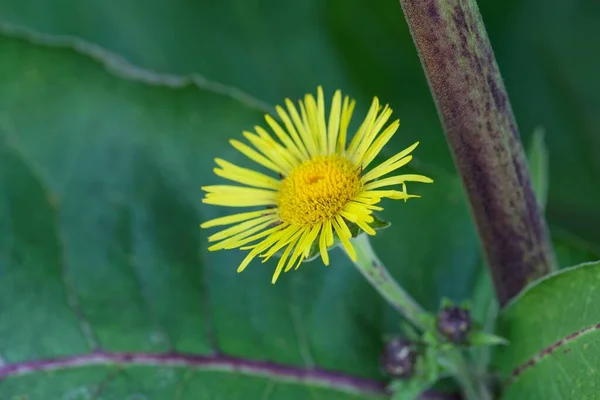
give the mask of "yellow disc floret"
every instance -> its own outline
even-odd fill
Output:
[[[289,175],[283,181],[278,195],[277,202],[280,217],[282,221],[295,226],[311,226],[334,218],[355,195],[360,192],[362,187],[360,169],[345,157],[337,155],[329,155],[327,156],[318,156],[304,162],[293,169]]]

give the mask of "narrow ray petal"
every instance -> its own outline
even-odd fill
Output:
[[[387,160],[373,169],[363,176],[363,181],[368,182],[381,176],[388,172],[380,173],[381,170],[386,170],[389,166],[406,157],[418,146],[419,142],[414,143],[414,144],[398,153]],[[412,157],[408,160],[412,159]]]
[[[373,160],[381,151],[383,148],[392,137],[398,129],[400,124],[400,120],[396,120],[385,129],[384,131],[370,146],[359,161],[363,168],[367,168],[368,166]]]
[[[404,174],[371,182],[367,184],[362,188],[365,190],[369,190],[381,187],[396,185],[401,184],[408,181],[426,183],[432,183],[433,179],[422,175],[412,174]]]
[[[291,251],[292,251],[297,240],[297,236],[294,240],[292,240],[282,255],[276,267],[274,274],[273,273],[271,284],[275,284],[285,265]]]
[[[268,221],[269,222],[273,222],[279,218],[275,215],[268,215],[256,218],[246,221],[225,229],[208,237],[208,241],[211,242],[222,240],[242,232],[249,230],[249,229]]]
[[[323,224],[319,239],[319,246],[320,254],[324,264],[327,266],[329,263],[328,247],[327,242],[326,225],[327,221]]]
[[[309,256],[312,245],[318,235],[319,232],[321,227],[321,224],[315,224],[312,228],[304,243],[303,244],[304,248],[303,257],[305,258]]]
[[[273,224],[267,223],[260,227],[260,229],[254,228],[251,230],[239,234],[216,245],[223,245],[222,249],[232,249],[237,248],[244,249],[244,246],[250,243],[258,241],[258,240],[269,236],[285,228],[288,225],[282,224],[277,225],[265,230],[259,231]],[[253,247],[254,245],[249,246]]]
[[[350,101],[348,96],[344,97],[344,102],[342,106],[342,111],[340,123],[340,130],[338,140],[337,149],[337,153],[341,154],[345,151],[346,147],[347,134],[347,130],[350,123],[355,105],[356,104],[354,100]]]
[[[253,227],[240,232],[235,235],[225,239],[224,240],[209,247],[209,251],[213,251],[217,250],[239,248],[246,244],[257,240],[281,229],[283,229],[279,226],[264,230],[273,224],[271,221],[267,221]]]
[[[299,257],[300,263],[303,258],[302,257],[302,256],[304,248],[303,249],[303,244],[306,238],[310,233],[310,229],[306,229],[305,231],[304,229],[302,236],[299,238],[291,257],[285,268],[284,272],[288,272],[294,265],[294,264]]]
[[[336,151],[337,140],[340,123],[341,107],[341,91],[339,90],[335,92],[332,102],[331,109],[329,116],[327,131],[328,138],[327,145],[326,154],[334,154]]]
[[[302,150],[298,147],[298,143],[294,140],[289,132],[284,131],[277,121],[267,114],[265,117],[266,121],[271,128],[275,133],[281,142],[285,145],[287,149],[293,153],[296,158],[303,161],[306,157]]]
[[[372,127],[375,121],[379,106],[379,101],[377,97],[375,97],[365,119],[361,125],[351,141],[347,151],[348,155],[351,159],[356,150],[367,134],[368,134],[370,127]]]
[[[233,223],[240,222],[263,215],[276,213],[277,209],[266,209],[264,210],[254,211],[235,214],[217,218],[207,221],[201,224],[201,228],[208,228],[217,226],[233,224]]]
[[[327,131],[325,119],[325,105],[323,89],[320,85],[317,90],[317,117],[319,141],[320,145],[320,150],[321,154],[328,154],[327,148],[328,140],[327,135]]]
[[[225,179],[251,186],[276,190],[280,187],[280,182],[276,179],[262,173],[238,166],[218,158],[214,161],[222,168],[216,168],[213,170],[215,174]]]
[[[264,263],[268,261],[274,254],[289,243],[293,241],[296,237],[300,236],[302,232],[302,228],[295,226],[290,226],[285,230],[283,230],[281,236],[277,240],[277,244],[272,247],[269,251],[260,256],[264,257],[262,261]]]
[[[278,173],[283,173],[283,169],[278,166],[267,158],[263,156],[251,148],[247,145],[237,140],[233,139],[229,141],[232,146],[253,161],[261,165]]]
[[[349,154],[355,163],[359,164],[368,148],[370,147],[384,125],[392,114],[392,110],[386,105],[381,113],[367,128],[364,135],[362,140],[354,152]]]
[[[342,244],[348,255],[352,261],[356,261],[357,257],[356,252],[349,239],[350,239],[351,235],[348,228],[345,223],[341,218],[336,218],[333,222],[333,226]]]
[[[365,232],[369,235],[375,235],[376,233],[377,232],[364,221],[360,220],[356,222],[359,227]]]

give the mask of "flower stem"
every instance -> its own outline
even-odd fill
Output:
[[[426,324],[428,318],[428,314],[421,307],[393,278],[385,267],[378,258],[373,249],[366,234],[359,234],[352,242],[357,254],[357,259],[354,263],[359,271],[390,304],[409,321],[415,326],[422,330],[426,330],[428,328]]]
[[[430,331],[434,325],[430,323],[432,318],[393,278],[374,252],[367,235],[363,233],[351,240],[357,254],[357,258],[354,264],[359,271],[388,302],[402,315],[415,326],[424,332]],[[491,400],[488,390],[484,383],[479,381],[475,375],[471,372],[464,354],[458,349],[452,349],[447,352],[443,360],[457,381],[466,400]]]
[[[447,366],[461,388],[465,400],[492,400],[492,396],[487,387],[471,370],[464,355],[459,349],[452,349],[447,352],[446,357]]]
[[[556,263],[545,223],[537,203],[517,126],[499,70],[477,5],[476,0],[399,0],[417,49],[450,146],[459,172],[463,180],[485,252],[500,304],[504,305],[530,282],[550,272]]]

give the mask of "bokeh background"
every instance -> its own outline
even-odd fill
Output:
[[[215,155],[241,164],[245,162],[227,143],[263,120],[263,115],[287,96],[295,100],[322,85],[330,96],[338,87],[358,100],[355,123],[365,112],[374,95],[391,105],[402,126],[384,153],[389,156],[417,140],[422,141],[410,168],[433,177],[437,183],[412,188],[424,198],[409,202],[388,202],[383,216],[394,224],[374,238],[374,245],[395,276],[425,306],[434,311],[443,295],[459,301],[471,296],[484,265],[474,226],[414,47],[397,0],[298,1],[252,0],[125,0],[121,1],[61,0],[0,0],[0,352],[3,362],[12,363],[84,354],[99,348],[109,351],[212,353],[217,350],[231,356],[304,368],[319,367],[382,382],[378,359],[385,334],[399,330],[399,320],[336,249],[331,268],[314,262],[282,277],[275,287],[269,283],[273,265],[254,262],[241,276],[234,272],[243,255],[237,252],[208,253],[200,222],[230,211],[202,205],[200,186],[219,181],[211,174]],[[546,214],[562,267],[600,257],[600,29],[600,6],[594,0],[480,0],[480,6],[526,147],[535,128],[543,127],[549,151],[549,196]],[[29,374],[0,381],[1,399],[251,399],[264,395],[279,399],[351,399],[365,396],[286,382],[281,379],[166,367],[118,367],[108,365]]]

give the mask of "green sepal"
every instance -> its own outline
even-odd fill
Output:
[[[373,214],[372,215],[373,219],[374,217],[374,221],[369,224],[374,230],[382,230],[387,228],[391,226],[391,222],[380,219],[377,215]]]
[[[455,302],[450,299],[446,297],[443,297],[440,301],[440,310],[446,308],[454,307],[456,304]]]
[[[422,339],[425,344],[432,346],[437,346],[441,343],[439,339],[435,333],[430,331],[426,331],[422,336]]]
[[[486,346],[505,345],[509,344],[508,340],[499,336],[481,331],[474,331],[468,336],[467,342],[469,346]]]
[[[466,299],[460,303],[460,308],[470,311],[471,310],[473,305],[471,300],[470,299]]]

